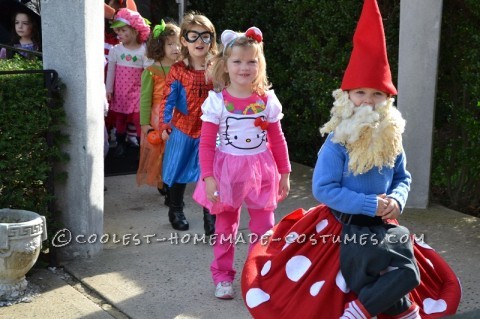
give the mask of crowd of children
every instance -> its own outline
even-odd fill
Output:
[[[446,293],[442,289],[456,292],[459,285],[445,280],[454,273],[437,254],[420,249],[412,240],[408,230],[396,221],[405,207],[411,181],[402,144],[405,121],[393,104],[397,91],[392,81],[386,50],[382,19],[376,0],[366,0],[355,33],[353,51],[340,88],[333,93],[335,100],[331,119],[320,130],[328,137],[319,152],[313,176],[313,195],[322,204],[307,211],[295,211],[275,225],[274,210],[289,194],[291,169],[287,144],[280,122],[283,117],[282,105],[268,82],[262,30],[252,26],[243,33],[226,30],[222,32],[218,49],[215,26],[206,16],[193,12],[186,13],[180,27],[171,22],[152,26],[138,13],[134,2],[118,0],[105,5],[105,17],[111,22],[106,33],[106,96],[109,107],[108,125],[115,130],[116,144],[114,157],[125,157],[128,125],[134,125],[134,144],[140,144],[137,184],[155,187],[165,198],[169,221],[173,229],[183,231],[190,229],[184,210],[184,197],[187,183],[196,183],[193,199],[202,207],[205,234],[229,238],[237,237],[242,206],[246,206],[250,216],[249,229],[258,238],[265,234],[284,239],[302,235],[310,239],[325,232],[343,239],[366,237],[370,240],[361,245],[342,240],[317,246],[271,241],[259,245],[252,241],[242,275],[242,293],[248,309],[255,318],[373,318],[437,318],[426,310],[423,300],[446,295],[444,315],[455,312],[459,295]],[[235,241],[217,240],[213,246],[213,259],[210,268],[216,298],[233,299]],[[16,39],[20,47],[39,50],[41,45],[35,32],[34,21],[24,12],[15,15]],[[409,240],[392,242],[387,238],[409,238]]]

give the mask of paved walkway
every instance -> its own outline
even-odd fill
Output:
[[[8,307],[0,308],[0,318],[16,319],[33,318],[85,318],[182,319],[251,318],[240,296],[231,301],[220,301],[213,296],[213,285],[210,278],[209,265],[212,258],[212,249],[207,243],[193,243],[194,234],[203,234],[203,223],[201,209],[190,199],[194,184],[187,187],[185,212],[190,224],[190,231],[177,233],[172,230],[168,222],[167,209],[163,204],[163,199],[155,189],[147,187],[136,188],[134,175],[106,177],[105,208],[105,234],[116,235],[120,243],[111,241],[105,244],[103,252],[93,258],[73,261],[64,264],[65,270],[50,271],[42,269],[33,269],[28,278],[31,287],[37,289],[39,293],[30,303],[21,303]],[[459,213],[433,204],[428,210],[407,209],[400,222],[417,234],[424,234],[426,242],[442,254],[461,279],[463,290],[463,295],[458,318],[480,318],[479,310],[480,292],[479,272],[480,256],[480,219]],[[277,209],[277,219],[299,207],[307,208],[317,204],[311,195],[311,179],[312,169],[295,163],[291,179],[292,190],[288,199]],[[239,243],[236,256],[236,268],[240,273],[247,251],[247,244]],[[241,229],[245,235],[248,214],[242,214]],[[239,273],[233,287],[239,292]]]

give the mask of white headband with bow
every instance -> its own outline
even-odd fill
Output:
[[[221,36],[221,41],[223,45],[223,53],[225,53],[225,49],[230,46],[232,46],[236,39],[240,37],[247,37],[252,39],[259,43],[263,41],[263,35],[260,29],[256,27],[250,27],[245,33],[241,33],[235,32],[231,30],[224,30]]]

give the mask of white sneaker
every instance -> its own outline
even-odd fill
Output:
[[[117,129],[113,128],[112,129],[110,132],[110,141],[116,141],[116,130]]]
[[[139,144],[137,138],[134,136],[132,136],[128,135],[127,140],[127,141],[131,146],[135,147],[139,147]]]
[[[233,289],[232,282],[224,281],[219,283],[218,283],[215,290],[215,297],[219,298],[220,299],[233,299],[234,297],[234,293]]]

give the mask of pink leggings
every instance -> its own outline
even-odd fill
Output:
[[[216,220],[215,227],[217,236],[213,248],[214,258],[210,268],[213,280],[215,285],[223,281],[233,282],[237,270],[233,269],[235,246],[239,225],[241,206],[240,208],[223,212],[216,215]],[[243,237],[244,240],[239,239],[241,245],[244,241],[249,243],[249,252],[255,242],[250,242],[250,237],[254,240],[260,238],[263,234],[274,226],[274,214],[272,210],[256,209],[248,209],[250,217],[249,226],[252,236],[247,236]]]

